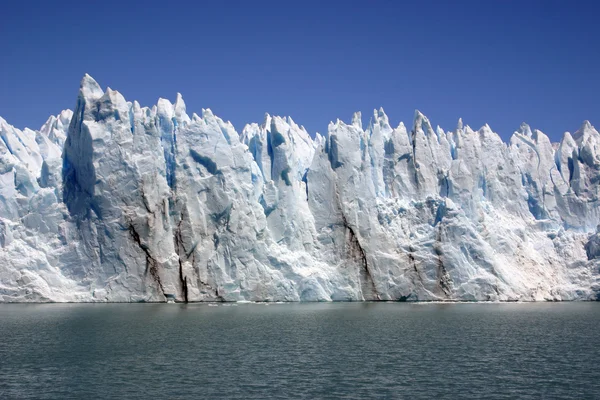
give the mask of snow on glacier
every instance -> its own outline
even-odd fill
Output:
[[[17,129],[0,119],[0,301],[165,301],[168,295],[182,301],[483,300],[487,301],[588,300],[599,298],[600,234],[596,230],[599,223],[600,134],[587,122],[554,145],[544,133],[523,124],[506,143],[486,125],[476,132],[460,120],[454,132],[432,127],[428,118],[416,111],[412,127],[392,127],[383,109],[375,110],[366,128],[357,112],[349,124],[339,120],[330,124],[326,134],[313,137],[291,119],[266,115],[262,124],[249,124],[240,132],[207,109],[189,116],[181,94],[174,103],[161,98],[152,109],[126,100],[118,91],[102,89],[88,74],[83,79],[74,112],[67,110],[49,118],[39,131]]]

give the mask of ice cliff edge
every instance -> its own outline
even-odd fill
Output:
[[[117,91],[102,88],[87,74],[82,81],[75,109],[49,118],[40,130],[17,129],[0,119],[0,301],[53,301],[110,302],[163,301],[172,297],[179,301],[487,300],[495,301],[596,300],[600,293],[600,204],[598,199],[600,175],[600,135],[589,122],[554,145],[544,133],[523,124],[506,144],[487,125],[476,131],[460,122],[452,133],[433,128],[427,117],[417,111],[410,129],[401,124],[393,129],[382,109],[376,111],[365,129],[357,112],[349,125],[339,120],[329,125],[326,135],[313,138],[291,119],[266,115],[262,124],[249,124],[240,132],[207,109],[190,116],[179,93],[174,104],[162,98],[152,109],[127,100]]]

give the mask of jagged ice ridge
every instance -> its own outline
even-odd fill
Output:
[[[290,118],[266,116],[263,123],[246,125],[241,134],[207,109],[189,116],[179,93],[174,104],[162,98],[152,109],[126,101],[119,92],[101,88],[88,74],[82,80],[76,107],[48,120],[39,131],[17,129],[0,119],[0,301],[78,301],[82,302],[188,301],[486,300],[497,301],[596,300],[600,292],[600,235],[596,229],[599,222],[600,134],[587,122],[574,134],[565,133],[560,143],[552,144],[546,135],[523,124],[506,144],[487,125],[475,132],[460,121],[453,133],[433,128],[427,118],[417,111],[410,131],[402,124],[392,129],[383,110],[376,111],[365,130],[358,112],[349,125],[339,120],[329,125],[327,134],[313,138]]]

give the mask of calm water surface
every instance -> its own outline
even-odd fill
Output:
[[[600,399],[600,303],[482,304],[321,303],[268,305],[246,304],[213,307],[205,304],[96,304],[0,305],[0,398],[68,399],[73,398],[170,398],[307,398],[397,398],[572,399]]]

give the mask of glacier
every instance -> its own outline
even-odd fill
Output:
[[[83,76],[75,109],[52,117],[38,130],[18,130],[0,117],[0,302],[163,302],[170,298],[179,301],[548,301],[600,299],[600,206],[598,195],[600,176],[600,134],[587,120],[575,134],[565,133],[560,143],[552,143],[546,135],[523,124],[506,143],[487,125],[476,131],[459,121],[453,132],[433,128],[428,118],[417,111],[411,128],[401,124],[393,129],[383,109],[375,110],[366,129],[358,112],[348,124],[340,120],[330,123],[326,134],[312,136],[290,118],[266,115],[263,122],[246,125],[241,132],[206,109],[188,116],[182,96],[178,94],[174,103],[161,99],[151,108],[127,101],[117,90],[103,90],[90,75]]]

